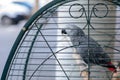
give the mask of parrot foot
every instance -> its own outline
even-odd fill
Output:
[[[88,79],[88,75],[89,75],[88,71],[84,70],[80,73],[80,76],[82,76],[84,80],[91,80],[93,79]]]
[[[82,67],[80,67],[80,72],[81,70],[80,75],[81,77],[82,73],[87,72],[88,72],[88,68],[87,64],[83,63],[82,64],[81,63]]]
[[[120,70],[118,66],[117,71],[116,73],[113,73],[112,80],[120,80]]]

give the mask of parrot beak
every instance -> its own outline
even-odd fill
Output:
[[[62,34],[66,35],[67,33],[65,29],[62,29],[61,32]]]

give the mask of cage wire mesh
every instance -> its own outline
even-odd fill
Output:
[[[57,0],[50,3],[44,7],[34,14],[31,18],[25,25],[22,29],[12,49],[7,61],[2,75],[1,80],[92,80],[114,80],[120,77],[119,70],[120,65],[119,64],[120,48],[119,43],[120,45],[120,37],[119,30],[120,32],[119,22],[120,18],[119,14],[120,9],[119,6],[107,0]],[[69,24],[70,25],[75,25],[82,29],[86,35],[95,40],[104,50],[107,55],[109,55],[113,63],[117,69],[117,73],[115,73],[115,75],[106,68],[99,65],[91,65],[91,63],[88,63],[86,68],[84,65],[81,65],[85,62],[84,61],[78,54],[76,59],[73,56],[73,54],[76,54],[76,47],[80,48],[78,47],[80,46],[74,46],[70,38],[65,36],[66,35],[61,34],[62,29]],[[91,52],[87,51],[88,56],[89,61],[91,57],[89,57],[93,53],[98,53],[96,52]],[[81,68],[85,68],[84,71],[86,72],[85,75],[81,75],[82,69],[78,69]],[[88,37],[88,43],[86,48],[90,49],[89,45],[90,41]],[[76,60],[79,61],[81,62],[77,64]],[[95,49],[97,49],[96,46]]]

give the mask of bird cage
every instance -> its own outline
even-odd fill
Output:
[[[120,18],[119,13],[120,15],[119,1],[115,0],[54,0],[36,12],[28,21],[23,27],[14,44],[12,48],[8,58],[2,74],[1,80],[116,80],[120,77],[119,70],[120,65],[119,64],[120,48],[119,43],[120,45],[120,37],[119,33],[120,29],[119,22]],[[101,50],[104,51],[105,55],[108,55],[111,60],[111,64],[113,64],[116,69],[116,73],[115,71],[111,72],[108,68],[104,66],[104,67],[100,64],[91,64],[91,55],[95,55],[92,53],[97,53],[99,52],[94,52],[99,48],[95,47],[94,48],[96,49],[91,52],[90,46],[91,40],[95,41],[96,46],[98,44]],[[68,33],[63,29],[67,26],[77,26],[84,32],[87,37],[87,38],[82,40],[88,41],[87,42],[87,47],[82,46],[85,48],[79,47],[81,44],[78,37],[79,44],[73,45],[74,41],[70,38],[72,36],[65,35]],[[88,51],[84,52],[87,56],[88,63],[85,62],[83,56],[77,53],[84,51],[83,50],[82,50],[87,48]],[[100,57],[96,56],[94,60]],[[72,55],[75,54],[74,56]],[[103,59],[106,60],[108,59]],[[76,62],[78,61],[79,63]]]

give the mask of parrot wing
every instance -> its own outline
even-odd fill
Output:
[[[101,46],[94,40],[91,38],[89,38],[89,43],[88,41],[88,37],[86,36],[82,37],[84,38],[79,39],[80,41],[79,40],[79,45],[76,49],[78,54],[80,54],[80,55],[84,61],[88,64],[90,63],[91,64],[99,65],[105,67],[106,67],[111,71],[115,71],[116,70],[115,66],[111,63],[111,59],[107,53],[105,53],[105,52]]]

